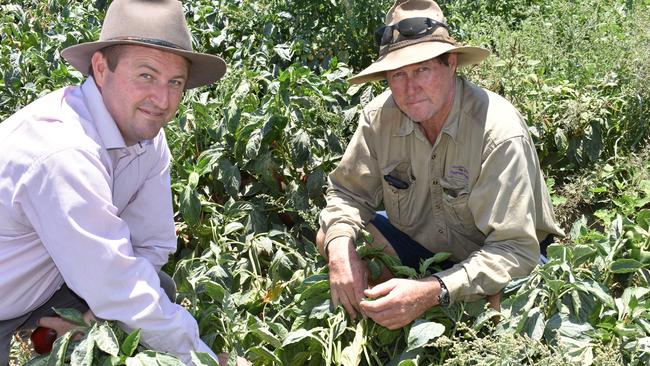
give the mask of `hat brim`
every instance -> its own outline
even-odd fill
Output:
[[[188,72],[189,76],[186,85],[186,89],[189,89],[213,83],[219,80],[225,73],[227,68],[224,60],[217,56],[213,55],[200,53],[133,40],[115,40],[113,41],[101,41],[84,43],[68,47],[61,52],[61,55],[74,67],[84,75],[88,75],[90,68],[92,55],[97,51],[103,48],[115,45],[123,44],[134,45],[149,47],[180,55],[184,57],[190,61],[190,66]]]
[[[428,60],[436,57],[445,53],[457,53],[457,65],[462,66],[480,63],[490,55],[490,51],[484,48],[468,46],[455,46],[451,44],[442,42],[421,42],[403,48],[392,51],[379,58],[368,67],[347,81],[354,84],[359,84],[371,81],[385,79],[385,72]]]

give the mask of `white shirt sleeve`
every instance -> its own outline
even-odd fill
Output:
[[[108,174],[98,157],[90,151],[69,148],[57,151],[35,162],[20,179],[14,202],[21,206],[68,286],[88,303],[89,307],[99,318],[117,321],[127,329],[141,329],[141,340],[147,347],[177,355],[185,364],[190,364],[190,350],[208,352],[209,348],[200,340],[196,320],[182,307],[171,302],[160,287],[157,271],[152,261],[135,255],[130,239],[131,234],[127,223],[117,215],[117,209],[113,204]]]

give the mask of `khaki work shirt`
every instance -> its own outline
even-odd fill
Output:
[[[534,146],[522,117],[508,101],[457,76],[454,104],[434,145],[429,142],[420,126],[399,110],[389,90],[381,94],[364,108],[357,128],[338,167],[330,174],[326,208],[321,212],[320,223],[326,234],[325,243],[344,235],[356,240],[357,234],[375,215],[382,202],[391,223],[433,253],[451,252],[450,259],[458,263],[450,269],[437,273],[449,289],[451,301],[470,300],[497,293],[513,278],[528,275],[539,261],[540,252],[539,243],[549,234],[564,235],[555,220],[550,199]],[[408,189],[398,189],[386,183],[385,174],[408,183]]]

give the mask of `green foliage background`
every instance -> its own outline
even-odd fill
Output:
[[[459,304],[447,309],[435,308],[411,326],[399,331],[389,331],[367,320],[353,322],[339,309],[330,309],[326,267],[312,246],[327,175],[337,163],[356,124],[359,109],[385,87],[381,82],[354,87],[345,80],[368,65],[374,57],[373,33],[392,1],[349,0],[295,1],[198,0],[184,3],[196,49],[224,56],[230,69],[219,84],[188,92],[176,119],[165,128],[174,158],[172,173],[179,250],[164,269],[175,276],[181,301],[198,320],[204,340],[217,352],[226,351],[247,357],[256,364],[396,364],[605,365],[650,363],[650,232],[650,174],[647,149],[650,82],[650,1],[462,0],[440,2],[455,36],[463,42],[489,48],[494,55],[479,66],[460,70],[465,77],[508,98],[526,116],[561,221],[569,236],[550,249],[550,262],[507,288],[501,314],[484,310],[481,304]],[[97,39],[108,0],[0,1],[0,121],[46,92],[81,82],[82,76],[61,59],[59,51],[67,46]],[[84,348],[94,363],[171,362],[134,345],[134,337],[115,331],[112,341],[129,347]],[[392,266],[391,260],[363,247],[359,251],[373,263]],[[105,344],[107,329],[101,336],[89,329],[85,344]],[[29,355],[15,351],[15,362],[24,363]],[[430,267],[407,275],[418,277],[435,268],[435,262]],[[79,342],[70,341],[70,349],[80,349]],[[497,326],[489,319],[499,317]],[[65,351],[56,355],[64,361]]]

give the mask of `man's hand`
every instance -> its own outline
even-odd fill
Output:
[[[43,317],[39,319],[38,324],[39,326],[54,329],[59,337],[63,335],[69,331],[79,327],[79,325],[74,323],[69,322],[59,317]],[[84,313],[83,318],[86,323],[90,325],[92,321],[97,321],[97,319],[92,312],[89,310]]]
[[[392,279],[365,291],[366,296],[372,299],[382,297],[376,300],[367,300],[361,301],[360,305],[366,315],[373,319],[375,322],[391,330],[403,327],[422,315],[428,309],[438,304],[438,296],[440,292],[440,286],[437,279],[429,276],[428,278],[419,280],[407,279]]]
[[[229,354],[224,352],[218,355],[218,361],[220,366],[225,366],[228,364]],[[238,356],[236,359],[235,364],[237,366],[248,366],[253,365],[246,359]]]
[[[358,255],[352,239],[347,237],[337,237],[330,242],[327,248],[329,259],[329,275],[332,303],[335,307],[341,304],[352,318],[356,318],[357,313],[364,314],[359,304],[364,296],[364,291],[368,286],[368,275],[367,268]]]

